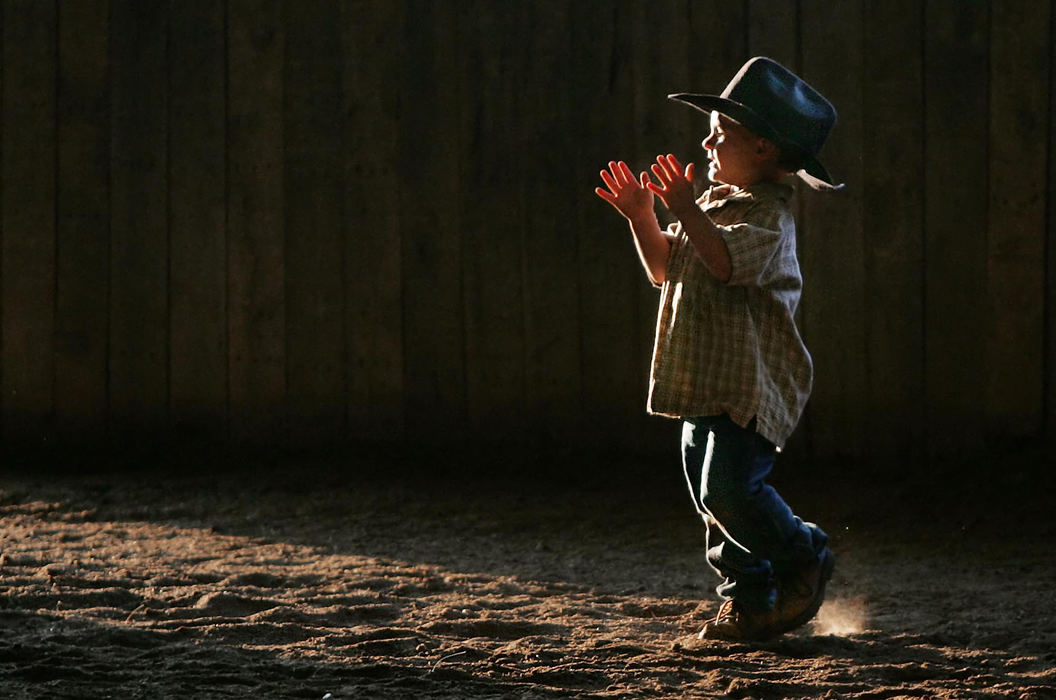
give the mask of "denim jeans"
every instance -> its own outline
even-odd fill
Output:
[[[684,422],[682,441],[683,464],[688,487],[695,506],[706,524],[707,560],[723,580],[715,590],[721,597],[734,599],[747,608],[763,612],[772,608],[776,597],[776,582],[779,577],[795,572],[812,562],[827,545],[828,537],[820,528],[797,517],[776,491],[765,482],[772,469],[776,453],[775,446],[754,431],[754,421],[744,429],[725,414],[688,419]]]

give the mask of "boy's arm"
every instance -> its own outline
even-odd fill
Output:
[[[664,234],[654,213],[650,210],[649,214],[639,220],[630,220],[629,224],[634,237],[635,243],[641,262],[649,280],[656,286],[662,285],[666,278],[666,272],[671,243],[670,239]]]
[[[670,211],[679,219],[686,234],[705,266],[714,277],[725,284],[730,280],[732,273],[732,259],[721,232],[696,202],[691,184],[695,165],[691,163],[684,169],[673,155],[659,156],[652,170],[661,185],[648,182],[645,187],[661,198]]]
[[[721,232],[701,208],[694,201],[689,207],[671,208],[673,214],[679,219],[688,238],[706,267],[713,276],[721,282],[726,283],[732,278],[732,262],[730,254]]]
[[[597,195],[611,204],[628,220],[642,265],[650,281],[655,285],[661,285],[666,277],[666,270],[671,244],[669,238],[663,233],[653,210],[653,194],[646,186],[649,177],[646,172],[641,173],[640,181],[634,177],[626,163],[609,162],[610,171],[601,171],[602,180],[608,189],[596,188]]]

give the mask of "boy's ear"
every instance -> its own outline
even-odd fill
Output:
[[[766,158],[775,158],[779,157],[780,153],[778,146],[775,143],[768,139],[760,136],[757,140],[757,154]]]

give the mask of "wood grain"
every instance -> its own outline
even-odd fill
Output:
[[[99,447],[105,442],[107,425],[107,383],[109,259],[110,214],[109,207],[109,121],[108,84],[109,0],[58,4],[58,84],[55,319],[55,409],[58,437],[64,445]]]
[[[283,76],[285,260],[286,285],[287,401],[291,444],[309,446],[342,441],[346,422],[344,347],[342,177],[343,132],[341,125],[340,3],[335,1],[283,4],[286,46]]]
[[[1044,301],[1046,310],[1045,375],[1046,394],[1045,399],[1046,414],[1045,431],[1048,445],[1056,447],[1056,284],[1052,284],[1056,277],[1056,246],[1049,244],[1046,249],[1046,290]],[[1050,87],[1048,110],[1049,115],[1048,166],[1046,197],[1048,215],[1046,235],[1048,240],[1056,240],[1056,118],[1056,90]],[[1051,86],[1056,75],[1056,25],[1056,1],[1050,9],[1050,56],[1046,82]]]
[[[990,41],[989,199],[987,241],[987,291],[989,316],[986,328],[986,415],[991,431],[1004,436],[1033,437],[1039,435],[1043,426],[1044,348],[1045,321],[1043,305],[1036,302],[1044,296],[1045,282],[1047,153],[1038,145],[1047,142],[1049,133],[1048,102],[1052,84],[1027,77],[1045,74],[1050,58],[1050,8],[1044,3],[1007,3],[991,14]]]
[[[403,5],[382,0],[342,3],[342,35],[345,126],[344,197],[344,234],[345,256],[344,281],[349,433],[354,438],[364,440],[393,440],[404,435],[402,277],[399,154],[401,80],[405,46],[392,39],[401,35],[404,21]]]
[[[533,166],[519,179],[524,203],[524,234],[522,238],[525,359],[525,424],[534,444],[565,445],[579,438],[582,429],[581,412],[579,275],[576,254],[577,224],[590,192],[590,181],[578,179],[588,165],[569,156],[578,152],[583,134],[574,128],[578,118],[573,101],[561,97],[574,94],[579,73],[568,69],[586,49],[573,42],[574,8],[562,0],[545,0],[526,21],[532,38],[529,54],[529,72],[538,78],[524,81],[521,147],[518,162]]]
[[[929,452],[936,454],[973,451],[980,446],[984,434],[985,342],[980,336],[986,318],[987,206],[988,167],[986,154],[988,101],[988,14],[985,5],[950,1],[927,3],[925,18],[925,163],[925,321],[926,427]]]
[[[813,356],[815,368],[815,384],[809,405],[812,450],[832,457],[860,459],[865,446],[863,399],[867,392],[865,295],[865,248],[862,211],[862,98],[863,26],[862,7],[857,3],[832,3],[807,1],[800,4],[801,35],[813,37],[802,45],[801,76],[834,104],[840,118],[819,157],[833,176],[848,186],[842,193],[818,193],[801,186],[800,191],[803,199],[800,256],[804,277],[802,329]]]
[[[673,91],[719,92],[748,56],[769,55],[798,72],[833,101],[841,116],[821,159],[849,188],[836,196],[798,188],[799,255],[806,285],[798,318],[817,368],[815,390],[791,447],[803,459],[904,464],[1052,434],[1056,427],[1054,253],[1055,216],[1053,4],[903,0],[830,3],[821,0],[526,3],[355,0],[178,2],[0,0],[0,433],[6,446],[163,445],[206,437],[245,445],[326,446],[378,439],[445,444],[498,439],[519,445],[661,450],[670,446],[670,424],[644,415],[656,307],[621,218],[592,194],[600,169],[615,158],[644,169],[660,151],[700,161],[705,118],[665,98]]]
[[[523,238],[531,233],[525,228],[525,189],[519,175],[534,124],[526,115],[532,37],[523,34],[524,8],[501,5],[486,1],[466,4],[463,24],[465,41],[460,43],[458,79],[448,82],[461,96],[462,105],[477,105],[473,111],[461,115],[459,137],[465,157],[460,164],[462,186],[460,196],[463,261],[463,295],[465,311],[465,372],[468,431],[485,439],[503,441],[524,439],[525,369]]]
[[[463,37],[462,14],[444,10],[438,3],[414,0],[406,4],[403,42],[414,50],[407,52],[401,101],[406,107],[401,116],[400,177],[401,244],[403,291],[405,408],[409,431],[420,439],[445,442],[465,436],[466,410],[465,330],[462,279],[463,242],[460,199],[460,125],[465,108],[451,82],[458,74],[458,51]]]
[[[167,130],[167,58],[165,37],[168,30],[167,4],[116,0],[111,1],[110,84],[111,109],[110,222],[109,367],[110,436],[115,445],[141,444],[147,446],[161,436],[167,437],[169,334],[168,167]]]
[[[284,36],[280,0],[231,0],[228,5],[227,74],[227,257],[229,417],[230,435],[235,444],[272,445],[286,443],[286,334],[283,171],[284,133],[282,120]]]
[[[31,448],[46,447],[54,437],[54,369],[53,358],[56,257],[55,245],[56,69],[56,12],[53,4],[8,0],[2,4],[3,72],[2,98],[3,126],[0,148],[3,156],[0,170],[3,186],[0,199],[2,235],[0,243],[0,295],[4,301],[0,327],[2,346],[0,353],[0,400],[3,410],[3,440],[9,445],[23,445]]]
[[[169,58],[169,164],[170,378],[170,419],[177,439],[217,442],[227,439],[227,362],[226,157],[226,94],[225,19],[223,6],[208,0],[170,1]]]
[[[865,3],[864,77],[871,89],[864,92],[862,116],[863,181],[870,184],[862,191],[862,212],[865,258],[865,345],[867,400],[864,412],[868,427],[864,438],[868,460],[881,465],[908,465],[918,458],[924,432],[924,372],[923,221],[924,193],[919,181],[925,167],[923,117],[919,108],[923,91],[923,39],[921,31],[922,3],[918,0],[901,0],[897,2],[872,1]]]

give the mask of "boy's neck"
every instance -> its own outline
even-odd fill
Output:
[[[781,184],[788,177],[793,174],[785,171],[774,171],[755,178],[750,181],[743,184],[739,184],[735,185],[731,183],[725,183],[737,190],[744,190],[760,184]]]
[[[762,171],[759,176],[751,185],[764,183],[771,184],[780,184],[793,173],[775,167]]]

